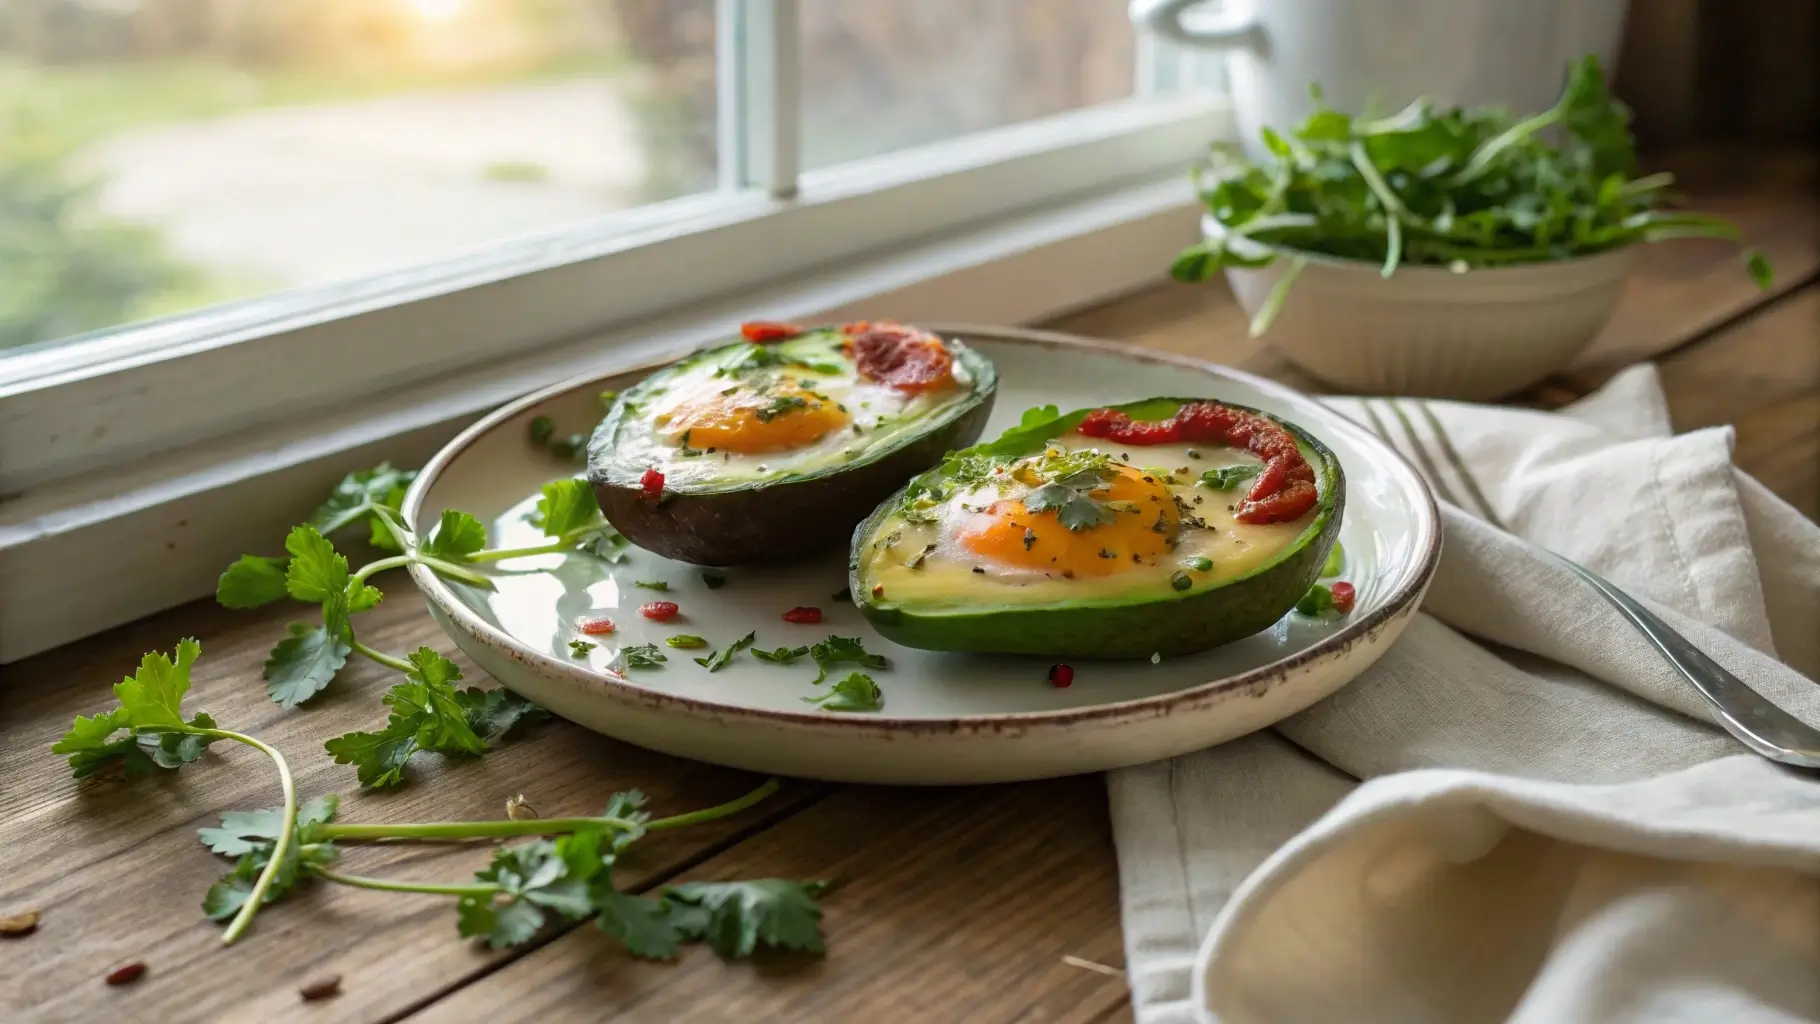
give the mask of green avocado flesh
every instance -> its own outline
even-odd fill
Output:
[[[828,328],[763,346],[741,340],[705,350],[665,367],[618,396],[589,444],[589,478],[607,520],[633,543],[667,557],[709,566],[788,561],[834,546],[884,497],[951,451],[976,441],[991,410],[997,381],[992,363],[957,341],[943,340],[954,361],[950,385],[911,393],[862,377],[843,347],[844,335]],[[664,476],[661,498],[648,496],[642,479],[653,468]]]
[[[1295,521],[1261,525],[1238,523],[1232,514],[1250,488],[1260,459],[1243,449],[1200,445],[1126,445],[1073,432],[1089,409],[1013,429],[996,441],[956,453],[887,500],[853,533],[849,585],[856,604],[882,636],[908,647],[932,650],[1074,657],[1132,658],[1193,653],[1263,631],[1287,613],[1315,582],[1338,535],[1344,501],[1344,478],[1334,454],[1304,430],[1254,409],[1219,403],[1263,415],[1287,429],[1315,472],[1318,501]],[[1167,420],[1182,404],[1210,399],[1156,398],[1113,407],[1140,421]]]

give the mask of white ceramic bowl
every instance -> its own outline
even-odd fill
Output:
[[[1411,395],[1484,401],[1513,393],[1567,367],[1588,346],[1612,316],[1634,255],[1628,247],[1571,260],[1458,272],[1435,266],[1403,266],[1384,279],[1377,264],[1302,253],[1307,261],[1265,335],[1285,357],[1335,389],[1354,393]],[[1254,316],[1289,265],[1281,258],[1260,269],[1229,268],[1225,274],[1242,308]],[[1211,238],[1218,227],[1205,219],[1202,228]]]

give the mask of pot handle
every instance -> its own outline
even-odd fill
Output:
[[[1178,43],[1212,49],[1250,48],[1256,45],[1259,37],[1259,26],[1254,9],[1235,11],[1227,9],[1216,12],[1198,12],[1184,25],[1183,14],[1199,0],[1131,0],[1128,10],[1129,18],[1136,27]],[[1228,0],[1226,7],[1234,5]]]

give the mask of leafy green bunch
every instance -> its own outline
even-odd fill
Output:
[[[1563,95],[1551,109],[1518,120],[1499,108],[1437,110],[1424,99],[1385,119],[1357,118],[1321,105],[1289,135],[1266,126],[1260,134],[1271,159],[1257,163],[1218,150],[1196,184],[1218,234],[1181,252],[1170,271],[1178,281],[1204,281],[1227,267],[1259,267],[1281,256],[1292,261],[1251,325],[1254,336],[1267,328],[1309,254],[1378,262],[1387,278],[1403,263],[1467,269],[1568,259],[1641,243],[1688,236],[1741,240],[1736,226],[1715,216],[1670,209],[1671,174],[1638,175],[1628,107],[1609,93],[1597,58],[1589,55],[1570,66]],[[1770,283],[1770,267],[1759,253],[1747,251],[1747,269],[1762,288]]]

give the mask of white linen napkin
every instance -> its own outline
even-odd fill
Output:
[[[1676,1021],[1820,1021],[1820,776],[1763,762],[1716,728],[1702,699],[1603,599],[1530,543],[1576,559],[1626,589],[1722,665],[1805,722],[1820,723],[1820,528],[1731,466],[1728,427],[1673,436],[1653,367],[1637,367],[1561,414],[1432,402],[1433,424],[1415,403],[1332,401],[1341,413],[1388,434],[1446,496],[1444,554],[1422,612],[1377,664],[1334,696],[1262,733],[1172,760],[1110,773],[1107,781],[1119,860],[1128,974],[1139,1024],[1250,1024]],[[1477,497],[1516,537],[1486,523]]]

